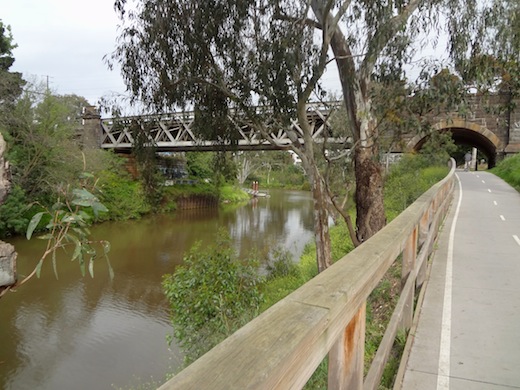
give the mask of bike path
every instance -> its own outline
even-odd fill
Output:
[[[457,171],[454,198],[448,215],[440,233],[417,326],[411,330],[412,344],[401,387],[395,386],[404,390],[452,389],[477,390],[520,389],[520,194],[501,179],[488,172],[471,172]]]

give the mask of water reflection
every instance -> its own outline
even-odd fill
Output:
[[[149,381],[151,377],[160,382],[164,380],[164,374],[179,367],[182,359],[176,347],[168,348],[164,337],[171,332],[167,304],[160,285],[162,275],[173,271],[175,265],[180,264],[184,253],[197,241],[211,243],[219,227],[227,228],[242,256],[247,256],[255,247],[262,251],[282,245],[298,257],[303,247],[312,237],[312,201],[308,193],[271,191],[271,198],[258,200],[238,209],[230,210],[185,210],[172,215],[154,216],[143,220],[103,224],[92,229],[94,237],[110,240],[112,248],[110,255],[115,274],[114,280],[110,282],[106,266],[102,259],[97,260],[94,279],[82,278],[77,264],[69,261],[67,257],[58,258],[59,280],[55,279],[50,262],[43,265],[42,279],[33,279],[16,293],[9,294],[0,300],[0,389],[104,389],[126,387],[136,383]],[[12,240],[19,254],[18,265],[20,275],[28,273],[43,250],[43,243],[36,240],[28,241],[21,239]]]

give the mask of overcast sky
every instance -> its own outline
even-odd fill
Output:
[[[50,89],[57,94],[74,94],[85,97],[90,103],[96,105],[99,99],[112,93],[126,93],[118,68],[110,72],[102,57],[114,51],[119,21],[113,7],[114,0],[91,0],[87,1],[67,0],[0,0],[0,18],[5,25],[10,25],[15,43],[19,46],[14,51],[15,62],[11,70],[22,72],[26,81],[36,78],[45,83],[48,76]],[[340,86],[335,72],[328,72],[323,79],[325,87],[328,91],[339,91]]]
[[[118,70],[110,71],[103,60],[103,56],[114,51],[117,32],[118,19],[113,8],[113,0],[91,0],[87,1],[67,0],[0,0],[0,18],[5,25],[10,25],[14,41],[19,46],[13,51],[15,62],[11,70],[21,72],[26,80],[37,79],[45,83],[48,79],[51,90],[58,94],[74,94],[85,97],[91,104],[96,104],[100,97],[113,93],[125,93],[125,88]]]
[[[87,1],[69,0],[0,0],[0,18],[5,25],[10,25],[14,40],[18,46],[14,51],[15,62],[11,70],[21,72],[26,80],[31,81],[35,78],[45,83],[48,79],[51,90],[58,94],[74,94],[85,97],[91,104],[96,105],[101,97],[113,94],[125,94],[125,88],[118,69],[110,71],[102,58],[113,52],[118,32],[117,28],[119,21],[113,7],[114,0],[91,0]],[[322,78],[324,89],[339,95],[340,87],[336,69],[333,62],[330,69]]]

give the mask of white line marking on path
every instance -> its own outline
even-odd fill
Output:
[[[520,244],[520,239],[517,235],[513,235],[514,240],[516,241],[519,246]]]
[[[491,189],[488,189],[488,192],[491,193]]]
[[[505,221],[505,217],[502,215],[500,215],[501,220],[504,221]]]
[[[483,183],[485,184],[485,181],[483,179],[482,182]]]
[[[437,379],[437,390],[449,389],[450,381],[450,363],[451,341],[451,318],[452,296],[452,284],[453,262],[454,241],[455,231],[463,195],[461,183],[458,175],[455,175],[457,179],[459,191],[459,197],[449,236],[449,240],[447,257],[444,298],[442,320],[442,324],[440,345],[438,374]]]
[[[497,206],[498,205],[497,201],[493,201],[494,205]]]

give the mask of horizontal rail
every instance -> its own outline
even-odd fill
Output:
[[[159,390],[174,389],[301,389],[329,351],[336,361],[329,363],[329,389],[363,389],[363,360],[365,308],[367,298],[376,287],[394,261],[403,253],[403,263],[402,267],[404,288],[378,352],[365,381],[365,389],[376,389],[398,328],[409,329],[413,312],[413,298],[418,276],[423,275],[425,260],[431,253],[439,225],[446,213],[453,192],[454,160],[449,175],[431,188],[395,219],[366,243],[358,247],[321,273],[254,319],[160,387]]]

